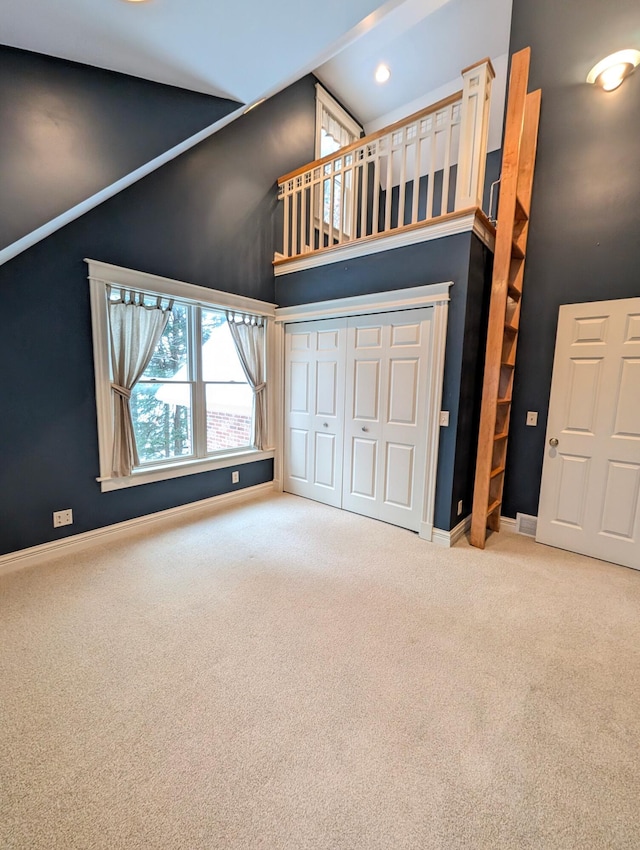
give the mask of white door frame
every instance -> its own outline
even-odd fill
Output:
[[[440,430],[440,408],[442,393],[448,312],[449,290],[453,282],[441,283],[338,299],[276,309],[271,348],[273,374],[278,376],[274,401],[273,422],[276,439],[276,449],[274,463],[274,489],[281,492],[283,488],[284,426],[284,381],[285,377],[284,338],[284,327],[287,323],[391,312],[426,307],[434,307],[431,357],[433,378],[427,402],[429,414],[426,423],[427,434],[425,474],[425,494],[419,536],[430,542],[433,538],[433,521],[435,506],[435,491]]]

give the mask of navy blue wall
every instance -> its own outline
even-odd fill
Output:
[[[89,297],[84,256],[269,301],[274,299],[272,259],[281,228],[276,209],[275,178],[313,159],[315,109],[313,80],[309,76],[157,171],[0,267],[0,396],[4,413],[0,420],[0,553],[11,551],[232,490],[229,470],[209,472],[102,494],[94,478],[99,475]],[[241,487],[272,480],[271,460],[241,466]],[[51,512],[68,506],[74,510],[74,526],[53,530]],[[92,69],[76,68],[77,74],[92,74]],[[134,137],[139,129],[132,125],[128,130]],[[95,98],[102,97],[102,88],[96,87]]]
[[[537,515],[557,318],[560,304],[640,296],[640,240],[638,236],[638,213],[640,201],[640,72],[636,72],[616,91],[607,93],[584,82],[591,65],[610,53],[623,48],[640,46],[640,12],[637,0],[562,0],[513,0],[511,52],[530,44],[532,48],[531,88],[542,87],[542,108],[515,382],[503,512],[512,517],[518,511]],[[540,410],[538,428],[525,426],[526,410]]]
[[[0,184],[2,191],[0,210],[0,249],[8,245],[226,115],[238,105],[232,101],[200,94],[33,53],[0,46]]]
[[[450,292],[442,408],[450,412],[449,428],[441,428],[439,450],[434,523],[437,528],[449,530],[459,521],[456,508],[459,499],[464,500],[463,516],[470,512],[479,406],[484,343],[482,323],[488,257],[483,245],[470,232],[396,249],[344,262],[282,276],[276,279],[276,300],[280,307],[448,281],[454,282]]]

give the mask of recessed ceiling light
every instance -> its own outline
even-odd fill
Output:
[[[388,67],[384,64],[380,64],[377,68],[375,72],[375,78],[378,83],[384,83],[388,81],[390,77],[390,71]]]

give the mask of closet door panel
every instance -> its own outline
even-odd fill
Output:
[[[434,310],[428,309],[394,314],[389,317],[386,354],[388,364],[387,379],[385,387],[385,418],[383,423],[384,445],[384,463],[380,469],[382,501],[380,508],[380,519],[417,531],[420,529],[424,499],[426,452],[427,403],[429,384],[431,377],[431,321]]]
[[[384,318],[374,316],[349,319],[347,334],[346,368],[347,380],[346,388],[345,455],[344,465],[345,473],[342,504],[345,509],[377,518],[379,506],[379,475],[382,408],[382,394],[385,377],[384,344]]]
[[[427,309],[350,318],[347,330],[347,376],[353,375],[352,381],[347,380],[345,409],[350,416],[345,423],[345,468],[349,473],[344,482],[343,508],[418,531],[420,527],[424,494],[426,443],[426,406],[430,364],[430,323],[433,310]]]
[[[290,324],[285,329],[285,425],[284,490],[340,507],[342,496],[342,478],[345,366],[344,362],[346,319]]]

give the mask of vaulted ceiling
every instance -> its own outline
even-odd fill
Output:
[[[2,43],[250,104],[281,89],[305,73],[318,69],[319,76],[366,122],[403,105],[453,79],[463,67],[487,55],[494,57],[507,52],[512,0],[322,0],[216,0],[148,0],[142,3],[119,0],[5,0],[0,5],[0,39]],[[383,88],[374,82],[373,71],[381,60],[389,65],[393,76]]]

